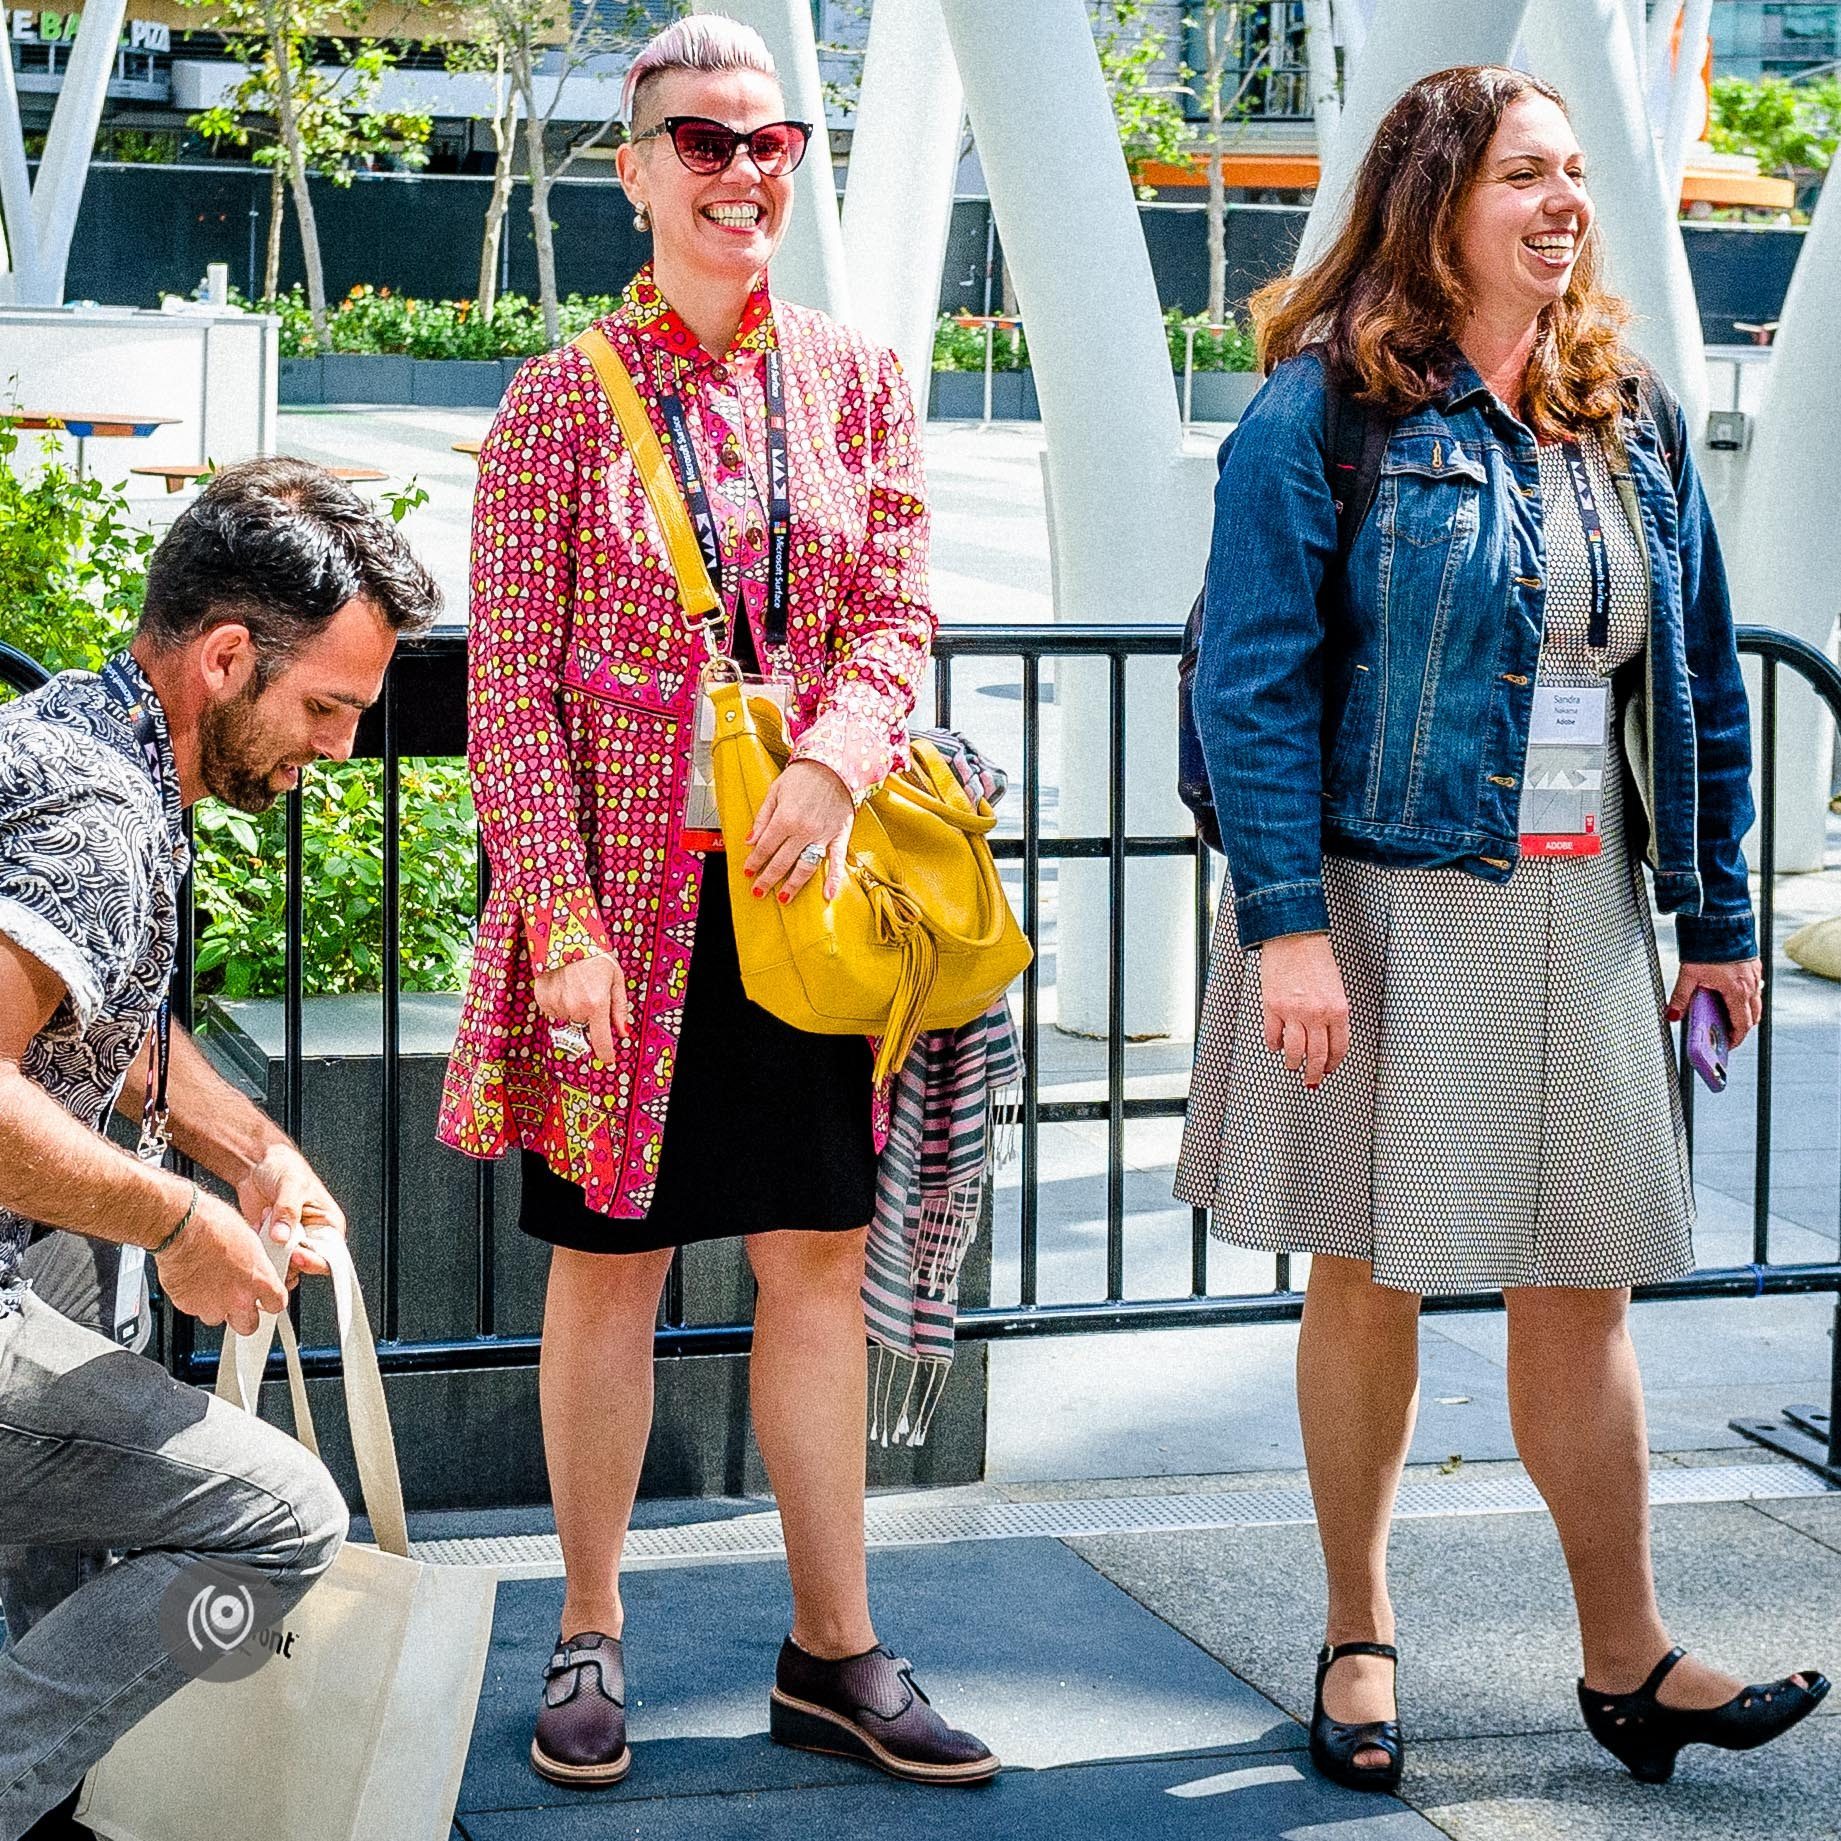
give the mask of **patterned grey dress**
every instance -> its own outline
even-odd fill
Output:
[[[1616,1287],[1676,1277],[1692,1268],[1693,1199],[1650,908],[1624,829],[1620,722],[1611,712],[1600,856],[1522,858],[1505,886],[1453,869],[1400,869],[1332,856],[1323,865],[1331,938],[1351,1009],[1349,1056],[1313,1095],[1265,1044],[1257,956],[1240,951],[1231,900],[1219,909],[1175,1194],[1214,1211],[1214,1232],[1235,1246],[1370,1259],[1378,1283],[1427,1294],[1530,1285]],[[1646,646],[1649,609],[1648,567],[1599,446],[1584,445],[1602,511],[1612,593],[1609,647],[1599,661],[1586,648],[1591,579],[1578,507],[1558,447],[1540,450],[1548,581],[1540,681],[1592,685]]]

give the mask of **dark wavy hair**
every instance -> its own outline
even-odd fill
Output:
[[[291,457],[267,457],[219,469],[168,532],[151,557],[139,632],[164,649],[182,645],[210,627],[232,621],[246,625],[255,646],[259,681],[265,681],[351,600],[363,598],[393,628],[409,637],[426,631],[440,614],[441,592],[394,524],[323,468]]]
[[[1565,110],[1562,95],[1537,77],[1499,66],[1461,66],[1438,71],[1415,82],[1387,112],[1358,170],[1345,220],[1328,250],[1304,272],[1269,283],[1251,301],[1262,366],[1269,370],[1312,344],[1320,347],[1333,381],[1347,393],[1400,415],[1430,400],[1450,385],[1458,355],[1453,341],[1471,299],[1457,252],[1458,220],[1506,111],[1526,95],[1540,95]],[[1527,372],[1525,418],[1538,434],[1549,437],[1589,431],[1614,436],[1628,378],[1641,369],[1622,339],[1630,310],[1602,285],[1603,249],[1596,222],[1584,238],[1564,296],[1544,311]]]

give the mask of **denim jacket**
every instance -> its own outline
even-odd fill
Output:
[[[1545,560],[1536,438],[1505,411],[1467,363],[1442,395],[1401,419],[1388,439],[1376,499],[1351,548],[1345,577],[1336,564],[1336,515],[1323,460],[1325,374],[1308,352],[1276,369],[1222,448],[1194,705],[1230,868],[1242,944],[1328,925],[1320,871],[1325,852],[1409,867],[1451,866],[1504,883],[1517,860],[1519,806],[1542,633]],[[1642,806],[1628,820],[1651,868],[1658,905],[1675,913],[1681,957],[1702,963],[1750,958],[1757,948],[1741,841],[1752,823],[1750,727],[1719,543],[1683,429],[1674,431],[1685,478],[1680,508],[1654,425],[1633,412],[1623,423],[1625,458],[1611,462],[1625,511],[1642,535],[1652,589],[1649,645],[1614,680],[1629,767]]]

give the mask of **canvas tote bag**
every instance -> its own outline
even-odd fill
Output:
[[[348,1544],[281,1625],[296,1641],[235,1682],[192,1681],[120,1739],[85,1780],[76,1815],[108,1841],[443,1841],[449,1841],[491,1635],[497,1575],[485,1568],[428,1565],[411,1559],[395,1449],[368,1315],[343,1236],[327,1233],[312,1238],[332,1267],[346,1401],[363,1498],[377,1544]],[[280,1324],[298,1436],[318,1454],[294,1330],[285,1312],[245,1338],[226,1327],[216,1392],[252,1410],[272,1339]],[[268,1241],[280,1271],[289,1249]]]

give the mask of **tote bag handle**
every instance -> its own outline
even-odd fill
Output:
[[[407,1526],[395,1446],[374,1339],[358,1277],[343,1235],[329,1231],[312,1236],[312,1245],[330,1265],[341,1355],[344,1393],[363,1502],[380,1551],[408,1558]],[[246,1337],[225,1325],[215,1390],[217,1396],[254,1413],[270,1347],[279,1326],[298,1436],[317,1456],[319,1452],[294,1327],[285,1309],[278,1317],[262,1313],[257,1331]],[[284,1280],[290,1247],[264,1237],[264,1246]]]

